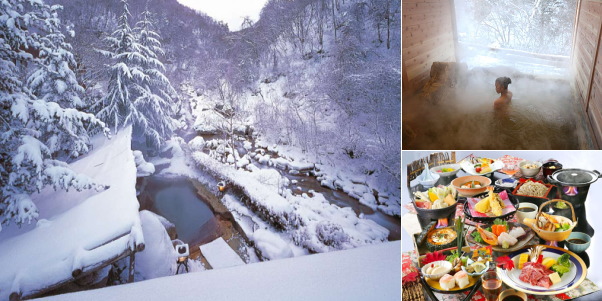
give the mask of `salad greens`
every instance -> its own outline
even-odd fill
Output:
[[[570,229],[571,225],[572,224],[567,223],[563,223],[559,225],[561,226],[560,227],[555,229],[555,232],[560,232],[565,231]]]
[[[567,252],[557,259],[556,264],[551,267],[551,271],[552,270],[558,273],[561,278],[563,274],[564,274],[569,272],[571,264],[570,261],[570,256]]]
[[[555,206],[555,208],[560,209],[564,209],[568,208],[568,207],[565,202],[557,202]]]
[[[448,262],[453,263],[454,259],[459,257],[459,254],[457,250],[452,250],[451,253],[451,255],[449,255],[446,257],[446,261],[450,261]]]
[[[479,232],[475,230],[475,231],[472,232],[471,235],[475,241],[475,242],[480,243],[485,243],[485,242],[482,238]],[[486,231],[492,231],[491,227],[487,227],[489,228],[485,228]]]

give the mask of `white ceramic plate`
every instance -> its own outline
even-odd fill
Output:
[[[574,253],[568,250],[556,247],[547,246],[545,250],[542,253],[544,258],[550,257],[555,259],[568,252],[570,256],[571,266],[569,272],[563,275],[560,282],[552,285],[550,288],[535,286],[518,279],[522,271],[518,269],[518,258],[520,254],[527,252],[529,248],[525,248],[512,253],[508,256],[515,261],[515,268],[509,271],[498,268],[497,269],[498,274],[505,284],[515,289],[529,294],[540,295],[554,295],[566,292],[579,286],[585,278],[587,274],[587,268],[583,260]]]
[[[467,173],[471,175],[484,175],[492,173],[503,168],[504,167],[504,163],[502,161],[498,160],[494,160],[494,163],[490,164],[492,170],[491,172],[479,173],[475,171],[474,166],[475,165],[468,161],[465,161],[461,162],[461,166],[463,170]]]

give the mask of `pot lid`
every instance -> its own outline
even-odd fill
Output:
[[[600,177],[600,173],[596,171],[592,171],[580,169],[562,169],[557,171],[556,171],[551,175],[552,179],[558,182],[562,185],[567,186],[581,186],[588,185],[596,181]]]

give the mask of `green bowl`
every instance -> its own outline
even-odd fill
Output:
[[[583,252],[590,246],[591,242],[591,238],[588,234],[580,232],[572,232],[566,240],[565,243],[568,249],[573,252],[577,253],[581,253]],[[580,239],[586,241],[586,243],[582,244],[575,244],[568,241],[572,239]]]

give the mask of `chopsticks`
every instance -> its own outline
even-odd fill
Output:
[[[478,290],[479,289],[481,285],[481,281],[482,281],[480,277],[478,277],[477,281],[474,286],[472,290],[470,292],[463,300],[464,301],[470,301],[471,299]]]

